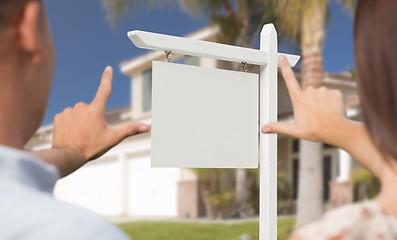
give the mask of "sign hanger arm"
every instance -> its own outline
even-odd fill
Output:
[[[235,46],[199,40],[173,36],[172,36],[136,30],[128,32],[128,36],[136,47],[150,50],[169,51],[178,54],[195,56],[199,57],[212,58],[220,60],[236,62],[247,62],[248,64],[259,65],[267,65],[268,53],[260,50]],[[279,55],[284,55],[287,59],[291,67],[295,66],[301,56],[279,53]]]

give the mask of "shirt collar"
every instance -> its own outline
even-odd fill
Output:
[[[56,182],[59,178],[59,173],[56,167],[41,160],[23,151],[8,147],[0,145],[0,179],[9,180],[43,192],[52,193]]]

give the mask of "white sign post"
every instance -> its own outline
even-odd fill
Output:
[[[260,203],[259,207],[260,221],[260,240],[270,240],[277,239],[277,134],[260,134],[259,160],[260,174]],[[261,51],[267,52],[267,65],[260,65],[260,126],[277,121],[277,108],[278,104],[277,87],[277,67],[278,63],[277,48],[277,34],[274,26],[268,24],[263,27],[260,37],[260,47]]]
[[[260,79],[258,84],[257,75],[249,73],[189,66],[177,64],[154,62],[153,67],[152,145],[152,167],[209,168],[256,168],[259,160],[260,174],[260,227],[259,232],[260,240],[272,240],[277,239],[277,134],[259,134],[260,127],[268,123],[277,121],[277,77],[278,55],[284,55],[291,66],[295,66],[300,56],[277,53],[277,34],[273,24],[267,24],[262,28],[260,50],[222,44],[140,31],[132,31],[127,34],[136,47],[199,57],[203,57],[248,64],[260,65]]]

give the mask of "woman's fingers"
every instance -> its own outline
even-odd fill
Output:
[[[295,98],[298,94],[302,92],[302,90],[286,58],[284,58],[286,57],[281,55],[279,58],[279,63],[282,73],[284,79],[289,93],[291,98],[291,99],[295,99]]]
[[[287,60],[284,56],[280,56],[279,59],[279,63],[285,82],[292,101],[293,103],[295,100],[302,91],[301,87],[299,85],[298,81],[297,81],[293,72]],[[263,125],[262,132],[265,133],[275,133],[288,135],[292,136],[296,135],[296,125],[294,124],[280,123],[275,122],[277,123],[271,123],[264,126]]]
[[[277,122],[273,123],[271,123],[266,125],[262,127],[262,132],[265,133],[272,133],[283,134],[293,136],[297,135],[296,134],[296,128],[295,124],[292,124]]]

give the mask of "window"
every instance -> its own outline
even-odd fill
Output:
[[[149,69],[144,71],[142,75],[142,112],[147,112],[151,110],[152,96],[152,70],[151,68]]]
[[[299,153],[300,145],[299,139],[293,139],[292,144],[292,153]]]
[[[323,144],[323,148],[326,149],[335,148],[335,146],[327,144]]]
[[[330,191],[329,183],[332,179],[332,156],[328,155],[327,155],[323,157],[323,199],[324,201],[328,201],[330,197],[329,191]]]
[[[296,200],[297,198],[298,189],[299,171],[299,160],[300,159],[296,158],[294,160],[293,158],[292,165],[293,163],[292,170],[293,170],[292,173],[293,183],[292,181],[293,187],[293,200]]]
[[[323,158],[323,199],[324,201],[328,201],[330,197],[330,190],[329,183],[332,179],[332,156],[330,155],[325,155]],[[299,159],[295,157],[292,161],[292,179],[293,195],[293,199],[296,200],[297,198],[298,193],[299,175]]]

